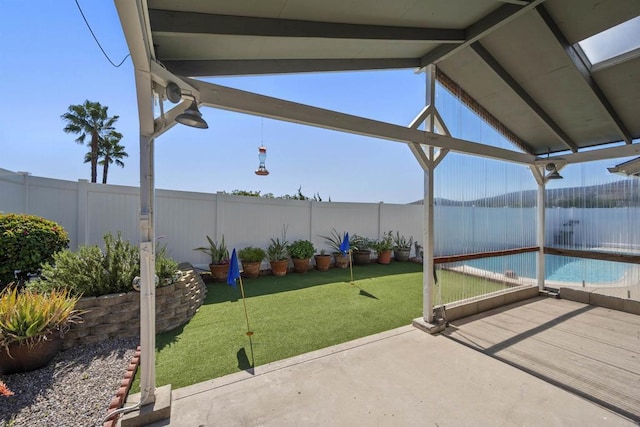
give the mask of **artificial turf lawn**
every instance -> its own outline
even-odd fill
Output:
[[[249,323],[254,336],[249,340],[240,288],[235,289],[224,283],[209,284],[207,298],[197,314],[185,325],[175,330],[158,335],[156,339],[156,385],[172,384],[175,389],[250,368],[253,359],[256,366],[279,360],[409,324],[422,314],[422,266],[418,264],[394,262],[388,265],[353,266],[354,285],[349,284],[349,269],[331,269],[326,272],[309,271],[305,274],[288,273],[285,277],[266,276],[243,280]],[[440,270],[438,276],[442,291],[442,303],[448,303],[457,295],[472,296],[474,287],[477,294],[503,289],[502,285],[468,277],[461,280],[458,274]],[[137,379],[133,389],[138,390],[139,384]]]

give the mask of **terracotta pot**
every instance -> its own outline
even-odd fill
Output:
[[[330,255],[315,255],[314,257],[317,271],[328,271],[329,267],[330,267],[331,257]]]
[[[230,264],[209,264],[209,266],[213,280],[219,282],[223,282],[227,280],[228,272]]]
[[[288,260],[283,260],[279,261],[270,261],[271,271],[272,269],[272,274],[275,276],[285,276],[287,272],[288,264]]]
[[[405,262],[409,260],[411,251],[409,248],[408,250],[404,249],[405,250],[394,250],[394,259],[397,261]]]
[[[334,253],[335,265],[336,268],[347,268],[349,265],[349,257],[348,255],[344,255],[341,253]]]
[[[380,264],[390,264],[391,260],[392,252],[391,250],[385,250],[378,253],[378,257],[377,262]]]
[[[19,342],[13,342],[6,348],[0,348],[0,374],[8,374],[26,372],[41,368],[45,366],[53,359],[60,349],[62,344],[62,340],[59,335],[49,334],[46,340],[41,340],[31,347]]]
[[[293,258],[294,272],[299,273],[305,273],[308,271],[309,263],[310,259],[303,259]]]
[[[259,276],[260,272],[261,262],[244,262],[242,263],[243,267],[243,277],[250,278],[255,278]]]
[[[371,251],[367,250],[362,250],[364,251],[357,251],[352,253],[353,259],[353,263],[357,265],[365,265],[370,263],[370,257]]]

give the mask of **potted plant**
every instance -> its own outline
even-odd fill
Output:
[[[309,266],[309,262],[311,258],[315,253],[315,249],[311,241],[305,240],[297,240],[288,246],[288,252],[293,260],[294,267],[294,271],[298,273],[306,273]]]
[[[394,259],[398,261],[408,261],[410,257],[411,249],[413,244],[413,240],[412,235],[409,240],[408,240],[397,231],[394,240],[394,248],[393,246],[394,254]]]
[[[254,278],[259,276],[262,260],[266,257],[266,253],[264,249],[250,246],[242,249],[238,252],[238,256],[242,263],[243,269],[244,277],[250,278]]]
[[[320,235],[325,241],[325,242],[330,248],[334,257],[335,261],[335,266],[338,268],[347,268],[349,265],[349,261],[348,254],[342,254],[340,247],[347,232],[343,232],[341,235],[334,227],[331,234],[327,236]]]
[[[320,252],[320,254],[316,254],[314,257],[316,268],[319,271],[328,271],[330,266],[331,259],[331,255],[327,254],[325,250],[323,248]]]
[[[209,266],[213,280],[216,281],[225,281],[228,275],[229,263],[229,252],[225,244],[224,236],[223,234],[220,245],[212,240],[208,235],[206,237],[209,243],[209,247],[199,247],[194,249],[202,252],[210,256],[210,262]]]
[[[79,322],[82,312],[74,308],[80,297],[71,297],[68,290],[52,290],[47,293],[40,293],[34,290],[26,289],[20,292],[14,286],[13,290],[8,288],[0,293],[0,374],[7,374],[30,371],[44,366],[50,362],[60,349],[63,337],[71,324]]]
[[[272,274],[275,276],[286,276],[288,265],[288,255],[287,248],[289,243],[285,240],[285,236],[283,233],[282,240],[279,238],[273,239],[272,237],[269,242],[271,242],[267,249],[267,256],[270,263]]]
[[[392,232],[391,231],[384,233],[381,238],[374,242],[372,242],[371,246],[377,253],[378,257],[377,261],[381,264],[388,264],[391,262],[391,258],[393,246],[393,239]]]
[[[370,248],[372,243],[370,239],[354,234],[350,240],[350,245],[353,255],[353,263],[357,265],[365,265],[370,263],[370,258],[371,252]]]

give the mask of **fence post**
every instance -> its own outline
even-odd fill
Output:
[[[88,179],[79,179],[78,182],[77,215],[77,240],[75,249],[82,245],[89,245],[88,237],[89,238],[88,228],[89,230],[88,217]]]
[[[215,218],[214,222],[215,226],[214,231],[214,241],[219,242],[221,235],[219,233],[223,226],[222,219],[224,193],[219,191],[216,194],[216,203]]]

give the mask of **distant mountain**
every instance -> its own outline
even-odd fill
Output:
[[[640,180],[628,179],[595,186],[554,189],[546,189],[545,202],[547,207],[608,208],[613,207],[640,207]],[[537,190],[526,190],[519,192],[514,192],[496,196],[467,201],[459,201],[437,197],[433,202],[438,206],[466,206],[489,207],[536,207]],[[422,205],[422,200],[413,203]]]

